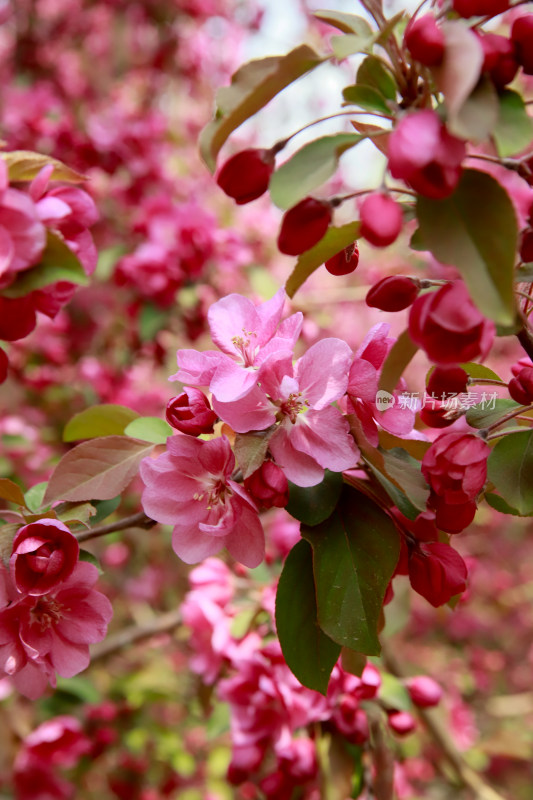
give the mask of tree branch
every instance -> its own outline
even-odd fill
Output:
[[[169,631],[178,626],[182,622],[180,609],[176,609],[159,616],[145,624],[128,626],[115,634],[108,637],[102,642],[95,645],[91,648],[91,662],[104,658],[140,640]]]
[[[461,782],[474,793],[476,800],[506,800],[506,798],[490,787],[477,772],[467,764],[441,721],[435,714],[433,709],[417,708],[417,712],[423,721],[427,729],[440,748],[448,763],[452,766]],[[384,665],[389,672],[399,678],[407,677],[404,673],[395,655],[389,650],[387,646],[382,644],[382,657]]]
[[[135,527],[149,529],[158,523],[151,519],[143,512],[139,512],[135,514],[113,523],[107,525],[97,526],[91,529],[79,532],[75,534],[79,543],[83,542],[118,531]]]
[[[519,341],[529,358],[533,361],[533,339],[527,327],[523,327],[516,335]]]

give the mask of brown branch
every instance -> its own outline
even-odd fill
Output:
[[[435,714],[435,709],[417,708],[417,712],[423,721],[428,731],[441,750],[448,763],[452,766],[461,782],[474,793],[476,800],[508,800],[487,784],[480,775],[467,764],[441,720]],[[382,657],[384,665],[389,672],[399,678],[407,677],[404,673],[397,658],[387,646],[382,643]]]
[[[75,534],[78,542],[83,542],[118,531],[135,527],[148,529],[154,526],[156,522],[148,517],[144,512],[139,512],[116,522],[95,527],[88,530],[82,531]]]
[[[132,625],[125,628],[115,634],[110,636],[102,642],[95,645],[91,648],[91,662],[104,658],[140,640],[169,631],[178,626],[181,622],[181,616],[180,609],[176,609],[159,616],[149,622],[142,625]]]
[[[523,327],[516,335],[519,341],[529,358],[533,361],[533,339],[527,327]]]

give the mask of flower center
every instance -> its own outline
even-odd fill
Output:
[[[300,400],[302,392],[291,393],[286,400],[282,401],[280,407],[280,411],[285,415],[289,417],[290,421],[294,424],[296,421],[298,414],[306,410],[308,406],[308,400]]]
[[[63,615],[62,612],[63,606],[54,599],[49,597],[40,597],[31,611],[31,624],[37,624],[40,628],[42,632],[48,629],[59,621]]]
[[[232,342],[236,351],[242,359],[244,367],[249,367],[253,365],[257,351],[257,346],[252,343],[252,338],[257,337],[257,332],[249,331],[242,329],[243,336],[236,336],[232,338]]]
[[[215,478],[206,485],[204,491],[200,492],[196,492],[193,496],[194,500],[203,501],[206,503],[208,511],[209,510],[216,506],[225,504],[227,498],[233,494],[232,489],[228,486],[223,478]]]

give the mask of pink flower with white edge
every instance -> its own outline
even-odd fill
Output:
[[[142,505],[146,514],[160,523],[174,525],[172,542],[175,553],[186,563],[192,564],[217,553],[225,547],[236,560],[249,567],[256,567],[262,562],[265,550],[264,534],[255,505],[242,486],[230,479],[236,462],[228,439],[224,436],[206,442],[186,435],[169,437],[167,441],[167,451],[155,459],[146,458],[141,462],[140,473],[145,486],[142,496]]]
[[[286,297],[285,291],[282,287],[270,300],[256,306],[248,299],[237,294],[230,294],[211,306],[207,315],[213,341],[223,352],[213,351],[179,350],[177,354],[178,372],[169,379],[196,386],[208,386],[214,397],[221,402],[229,402],[242,398],[256,387],[259,368],[268,357],[279,351],[291,353],[302,326],[303,315],[299,312],[280,322]]]
[[[338,472],[354,467],[358,458],[358,451],[349,431],[349,424],[340,411],[332,405],[345,394],[352,353],[347,343],[339,339],[329,338],[317,342],[293,365],[291,357],[281,352],[268,359],[259,371],[259,387],[237,402],[227,403],[214,402],[214,408],[222,419],[238,432],[266,429],[277,422],[278,426],[269,439],[269,448],[277,465],[282,468],[288,479],[299,486],[311,486],[320,483],[326,469]]]
[[[72,573],[78,561],[79,547],[77,540],[65,524],[55,519],[42,519],[24,526],[18,530],[13,541],[10,568],[12,576],[18,591],[24,594],[37,595],[45,594],[66,580]]]
[[[0,612],[0,666],[11,679],[18,690],[31,699],[35,699],[43,693],[48,682],[55,686],[55,672],[63,677],[72,677],[86,668],[90,663],[89,645],[102,640],[106,635],[108,623],[112,616],[112,608],[108,599],[93,588],[98,578],[97,568],[87,562],[79,562],[70,577],[47,594],[38,596],[27,595],[21,599],[6,573],[3,574],[5,599],[4,607]]]

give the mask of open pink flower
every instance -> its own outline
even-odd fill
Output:
[[[324,468],[339,472],[354,466],[359,456],[347,422],[340,411],[332,405],[345,394],[352,353],[348,345],[340,339],[330,338],[317,342],[293,365],[291,356],[281,352],[264,362],[259,372],[259,386],[240,400],[232,403],[214,403],[214,407],[221,418],[237,431],[263,430],[278,422],[278,427],[270,437],[269,448],[276,462],[283,470],[289,480],[300,486],[312,486],[323,480]]]
[[[241,485],[230,479],[236,461],[228,440],[225,436],[205,442],[185,435],[169,437],[166,451],[156,459],[146,458],[142,461],[140,471],[145,487],[142,497],[143,508],[147,515],[161,523],[174,525],[172,544],[176,554],[187,563],[196,563],[226,547],[234,558],[248,567],[257,567],[263,558],[265,549],[264,534],[255,505]]]
[[[27,595],[20,598],[7,575],[3,572],[4,607],[0,612],[0,665],[21,693],[34,700],[43,693],[49,680],[55,687],[55,672],[64,677],[71,677],[86,668],[90,661],[88,645],[100,641],[105,637],[112,610],[109,600],[93,588],[98,578],[98,570],[87,562],[79,562],[70,577],[47,594],[38,596]]]
[[[36,207],[31,198],[25,193],[15,189],[9,188],[7,165],[0,158],[0,286],[7,286],[12,282],[17,272],[27,269],[37,263],[44,249],[46,241],[46,234],[44,226],[39,219]]]
[[[216,399],[222,402],[229,402],[243,397],[257,385],[258,369],[267,358],[280,350],[291,353],[301,329],[303,318],[299,312],[280,322],[286,297],[285,291],[282,287],[270,300],[256,306],[248,299],[236,294],[231,294],[221,299],[209,309],[208,320],[213,341],[222,352],[214,351],[178,350],[177,357],[179,371],[169,379],[196,386],[208,386]]]

